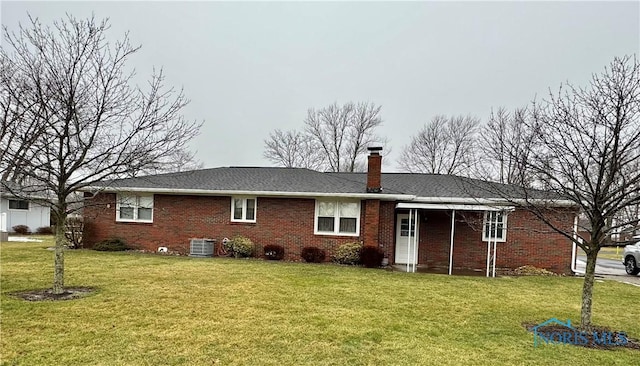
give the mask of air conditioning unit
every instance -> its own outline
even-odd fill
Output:
[[[192,238],[190,242],[190,256],[199,257],[212,257],[214,252],[215,243],[216,241],[215,239],[199,238]]]

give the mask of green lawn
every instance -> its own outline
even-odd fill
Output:
[[[609,259],[621,261],[622,255],[624,248],[625,247],[607,247],[600,249],[600,250],[598,254],[598,258]],[[578,254],[581,255],[586,255],[582,249],[578,248],[579,249]]]
[[[1,314],[0,359],[2,365],[225,365],[234,364],[257,365],[412,365],[581,364],[589,359],[589,364],[626,365],[637,363],[640,353],[627,350],[601,351],[569,346],[549,345],[533,348],[533,335],[522,328],[522,322],[540,322],[552,317],[579,321],[581,278],[489,278],[403,273],[341,266],[226,259],[203,259],[127,253],[106,253],[83,250],[66,252],[67,285],[98,287],[97,293],[83,299],[58,302],[27,302],[8,296],[13,291],[48,287],[52,278],[53,253],[45,249],[50,243],[40,243],[1,243]],[[613,282],[597,282],[595,289],[594,322],[627,332],[632,338],[640,338],[640,325],[635,312],[624,309],[636,309],[640,291],[637,287]]]
[[[603,258],[617,260],[621,261],[622,255],[624,248],[625,247],[607,247],[601,249],[598,255],[598,258]]]

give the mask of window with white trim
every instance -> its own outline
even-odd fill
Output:
[[[360,217],[360,203],[351,201],[316,200],[315,221],[315,234],[357,236],[359,235]]]
[[[153,222],[153,195],[117,194],[116,217],[116,221],[129,222]]]
[[[506,241],[507,227],[507,216],[506,212],[500,211],[485,211],[484,216],[483,228],[483,232],[482,241],[491,241],[504,242]]]
[[[29,210],[29,201],[23,200],[9,200],[9,209],[14,210]]]
[[[257,199],[254,197],[232,197],[231,202],[231,222],[256,222]]]

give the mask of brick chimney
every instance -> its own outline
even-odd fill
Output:
[[[368,158],[367,181],[367,185],[366,189],[367,193],[380,193],[382,189],[381,180],[381,164],[382,158],[380,154],[382,147],[368,147],[369,154]]]

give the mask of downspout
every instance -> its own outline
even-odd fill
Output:
[[[490,260],[491,240],[489,237],[489,239],[487,242],[487,252],[486,271],[486,277],[489,277],[490,267]]]
[[[452,210],[451,230],[450,245],[449,267],[448,275],[452,275],[453,252],[454,246],[454,240],[455,220],[455,215],[456,211]]]
[[[571,271],[575,274],[577,271],[577,247],[576,243],[577,239],[578,219],[578,215],[575,215],[574,219],[573,232],[572,250],[571,263]]]

